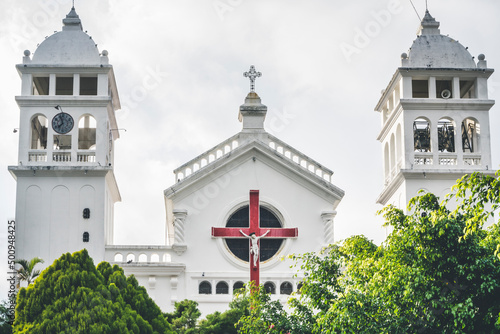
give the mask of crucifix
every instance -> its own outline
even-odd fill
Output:
[[[259,190],[250,190],[249,213],[249,227],[245,228],[232,228],[212,227],[212,237],[235,238],[249,238],[249,250],[250,280],[254,282],[255,286],[258,287],[260,283],[260,238],[273,238],[277,239],[288,238],[296,238],[298,235],[298,228],[264,228],[260,227],[259,207]]]
[[[254,92],[255,88],[255,79],[262,76],[262,73],[256,71],[254,65],[251,65],[249,71],[243,73],[244,77],[248,77],[250,80],[250,86],[251,92]]]

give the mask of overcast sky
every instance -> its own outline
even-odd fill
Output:
[[[182,1],[76,0],[75,6],[84,27],[98,45],[99,51],[107,50],[114,69],[123,109],[116,113],[119,127],[127,129],[116,143],[115,171],[122,199],[115,207],[115,244],[163,244],[165,217],[163,190],[174,183],[173,169],[241,130],[237,117],[239,108],[249,90],[249,82],[242,74],[252,63],[263,76],[256,81],[256,90],[268,108],[266,128],[272,134],[334,171],[333,183],[345,191],[345,196],[338,208],[335,232],[336,241],[361,232],[379,244],[385,237],[381,218],[374,215],[380,207],[374,203],[383,186],[381,145],[376,139],[381,126],[380,115],[373,110],[380,96],[400,63],[400,54],[408,50],[416,36],[419,20],[410,2],[405,0],[361,0],[344,2],[327,0],[186,0]],[[12,130],[19,127],[19,109],[13,97],[20,93],[21,81],[15,69],[26,48],[33,53],[46,36],[61,30],[62,20],[72,7],[70,0],[1,0],[0,21],[1,114],[0,181],[0,288],[4,282],[6,220],[15,216],[15,183],[6,166],[16,164],[18,137]],[[497,0],[430,0],[429,11],[441,24],[441,33],[458,40],[475,56],[484,52],[489,67],[500,69],[500,7]],[[497,106],[493,106],[491,117],[493,166],[499,167],[500,117]],[[499,100],[500,80],[495,72],[489,81],[490,99]],[[419,15],[424,17],[425,0],[413,0]]]

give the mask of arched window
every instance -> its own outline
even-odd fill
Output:
[[[89,242],[89,234],[88,232],[84,232],[83,235],[83,242]]]
[[[462,148],[464,153],[474,153],[479,152],[480,145],[479,144],[480,134],[480,130],[479,123],[475,119],[471,118],[466,118],[462,123],[461,127],[462,137]]]
[[[199,284],[199,294],[212,294],[212,287],[209,281],[204,281]]]
[[[391,172],[395,172],[396,170],[396,151],[395,138],[394,134],[391,135],[390,144],[390,164]]]
[[[95,118],[90,115],[85,115],[80,118],[78,125],[78,150],[90,150],[95,149],[96,141],[96,122]]]
[[[243,289],[244,289],[244,283],[240,281],[239,281],[233,284],[233,293],[236,293],[238,290]]]
[[[300,281],[297,285],[297,293],[300,294],[301,292],[301,288],[303,287],[303,283],[301,282]]]
[[[398,124],[396,132],[396,163],[398,164],[402,159],[402,149],[403,141],[402,137],[401,124]]]
[[[384,150],[384,164],[385,176],[387,179],[390,175],[390,170],[389,151],[389,144],[387,143],[385,143]]]
[[[293,287],[291,283],[289,282],[283,282],[280,286],[280,294],[289,295],[293,292]]]
[[[249,258],[249,243],[248,239],[239,238],[235,239],[226,238],[225,241],[228,248],[232,254],[243,261],[248,262]],[[263,262],[274,256],[280,249],[283,243],[284,239],[278,239],[264,238],[260,240],[260,261]],[[248,205],[239,209],[231,215],[225,227],[249,227],[249,206]],[[260,227],[265,228],[281,228],[282,224],[275,214],[270,210],[260,205]]]
[[[264,288],[266,292],[266,293],[275,294],[276,294],[276,288],[274,283],[269,281],[264,284]]]
[[[443,118],[438,121],[438,150],[441,152],[455,152],[455,126],[453,121],[449,119]]]
[[[36,150],[47,149],[47,136],[48,122],[47,118],[43,115],[35,115],[31,120],[31,143],[30,148]]]
[[[227,283],[223,281],[219,282],[218,282],[216,286],[216,294],[228,294],[229,292],[229,288]]]
[[[419,118],[414,121],[413,125],[414,137],[414,150],[417,152],[431,152],[431,140],[430,123],[427,119],[423,118]]]
[[[131,263],[135,261],[135,255],[131,253],[129,253],[126,258],[127,262],[127,263]]]

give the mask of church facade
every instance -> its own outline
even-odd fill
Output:
[[[95,42],[83,31],[81,21],[73,7],[63,22],[63,30],[47,38],[33,54],[25,50],[23,63],[16,66],[22,81],[22,94],[15,98],[20,108],[19,164],[8,168],[17,181],[17,204],[16,209],[18,257],[29,259],[36,256],[43,258],[46,266],[63,253],[86,248],[96,263],[104,260],[122,266],[126,274],[134,274],[150,295],[164,311],[172,311],[175,302],[185,299],[196,300],[203,314],[226,309],[234,291],[248,282],[255,268],[260,276],[260,282],[275,298],[285,301],[299,286],[301,278],[286,259],[287,254],[316,251],[334,241],[334,220],[344,192],[333,184],[331,170],[267,132],[265,126],[267,108],[254,88],[254,79],[260,75],[253,67],[245,75],[251,78],[251,88],[238,111],[243,130],[175,169],[175,183],[164,190],[166,219],[164,245],[113,245],[113,206],[121,199],[114,173],[114,141],[120,137],[115,115],[121,104],[107,50],[99,51]],[[476,170],[491,171],[488,112],[494,102],[488,99],[486,81],[494,70],[488,69],[483,55],[475,64],[467,50],[456,41],[448,50],[449,38],[439,34],[439,24],[427,13],[422,23],[422,29],[409,54],[402,55],[402,65],[396,72],[376,107],[381,114],[383,127],[379,137],[383,147],[386,184],[377,202],[402,206],[421,189],[440,194],[465,173]]]
[[[54,34],[41,43],[33,55],[26,50],[22,63],[17,68],[22,80],[22,94],[16,98],[20,108],[19,164],[8,168],[17,180],[17,206],[16,210],[18,258],[42,257],[47,265],[64,253],[86,248],[96,263],[104,260],[121,265],[127,274],[134,274],[164,311],[172,310],[175,302],[188,298],[197,301],[203,314],[226,309],[234,291],[250,280],[250,266],[255,264],[262,284],[279,299],[285,300],[298,286],[300,280],[285,259],[288,254],[318,250],[334,241],[334,217],[344,192],[332,183],[332,171],[267,132],[264,127],[267,109],[253,87],[257,73],[253,67],[247,74],[252,82],[251,90],[238,111],[242,131],[174,170],[176,183],[165,190],[166,225],[164,245],[113,245],[113,204],[121,200],[114,174],[114,141],[120,136],[114,113],[121,107],[112,68],[108,61],[107,51],[99,52],[95,43],[83,30],[81,20],[73,8],[63,21],[63,30]],[[249,218],[254,207],[258,238],[253,242]],[[250,191],[257,195],[255,205],[250,205]],[[227,236],[224,231],[237,231]]]

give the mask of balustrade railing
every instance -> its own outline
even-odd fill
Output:
[[[239,133],[221,143],[195,158],[186,163],[174,170],[175,177],[176,183],[196,172],[200,169],[213,162],[221,158],[235,149],[239,146]]]
[[[418,168],[420,166],[432,165],[433,163],[433,155],[430,153],[415,153],[414,158],[414,166]]]
[[[52,161],[55,162],[71,162],[71,152],[53,152],[52,157]]]
[[[113,245],[111,246],[106,246],[105,255],[105,261],[109,262],[122,263],[159,263],[157,264],[166,263],[172,263],[172,258],[175,254],[171,246],[125,246]]]
[[[263,143],[282,156],[306,170],[331,183],[332,171],[275,137],[267,133],[267,136],[262,139]],[[178,182],[189,176],[209,164],[225,156],[238,147],[241,143],[240,134],[237,134],[211,149],[174,170],[176,181]]]
[[[79,151],[77,154],[77,162],[91,163],[95,163],[96,162],[96,158],[95,151]]]
[[[47,152],[45,151],[30,151],[28,154],[28,161],[31,162],[47,162]]]
[[[439,156],[439,165],[449,166],[453,166],[457,165],[458,161],[457,159],[457,155],[455,154],[444,153],[440,153]]]
[[[481,164],[481,156],[479,155],[466,155],[464,154],[463,162],[465,166],[480,166]]]
[[[285,143],[272,135],[268,134],[268,146],[276,152],[305,169],[328,182],[331,183],[331,179],[334,172],[323,166],[311,158]]]

